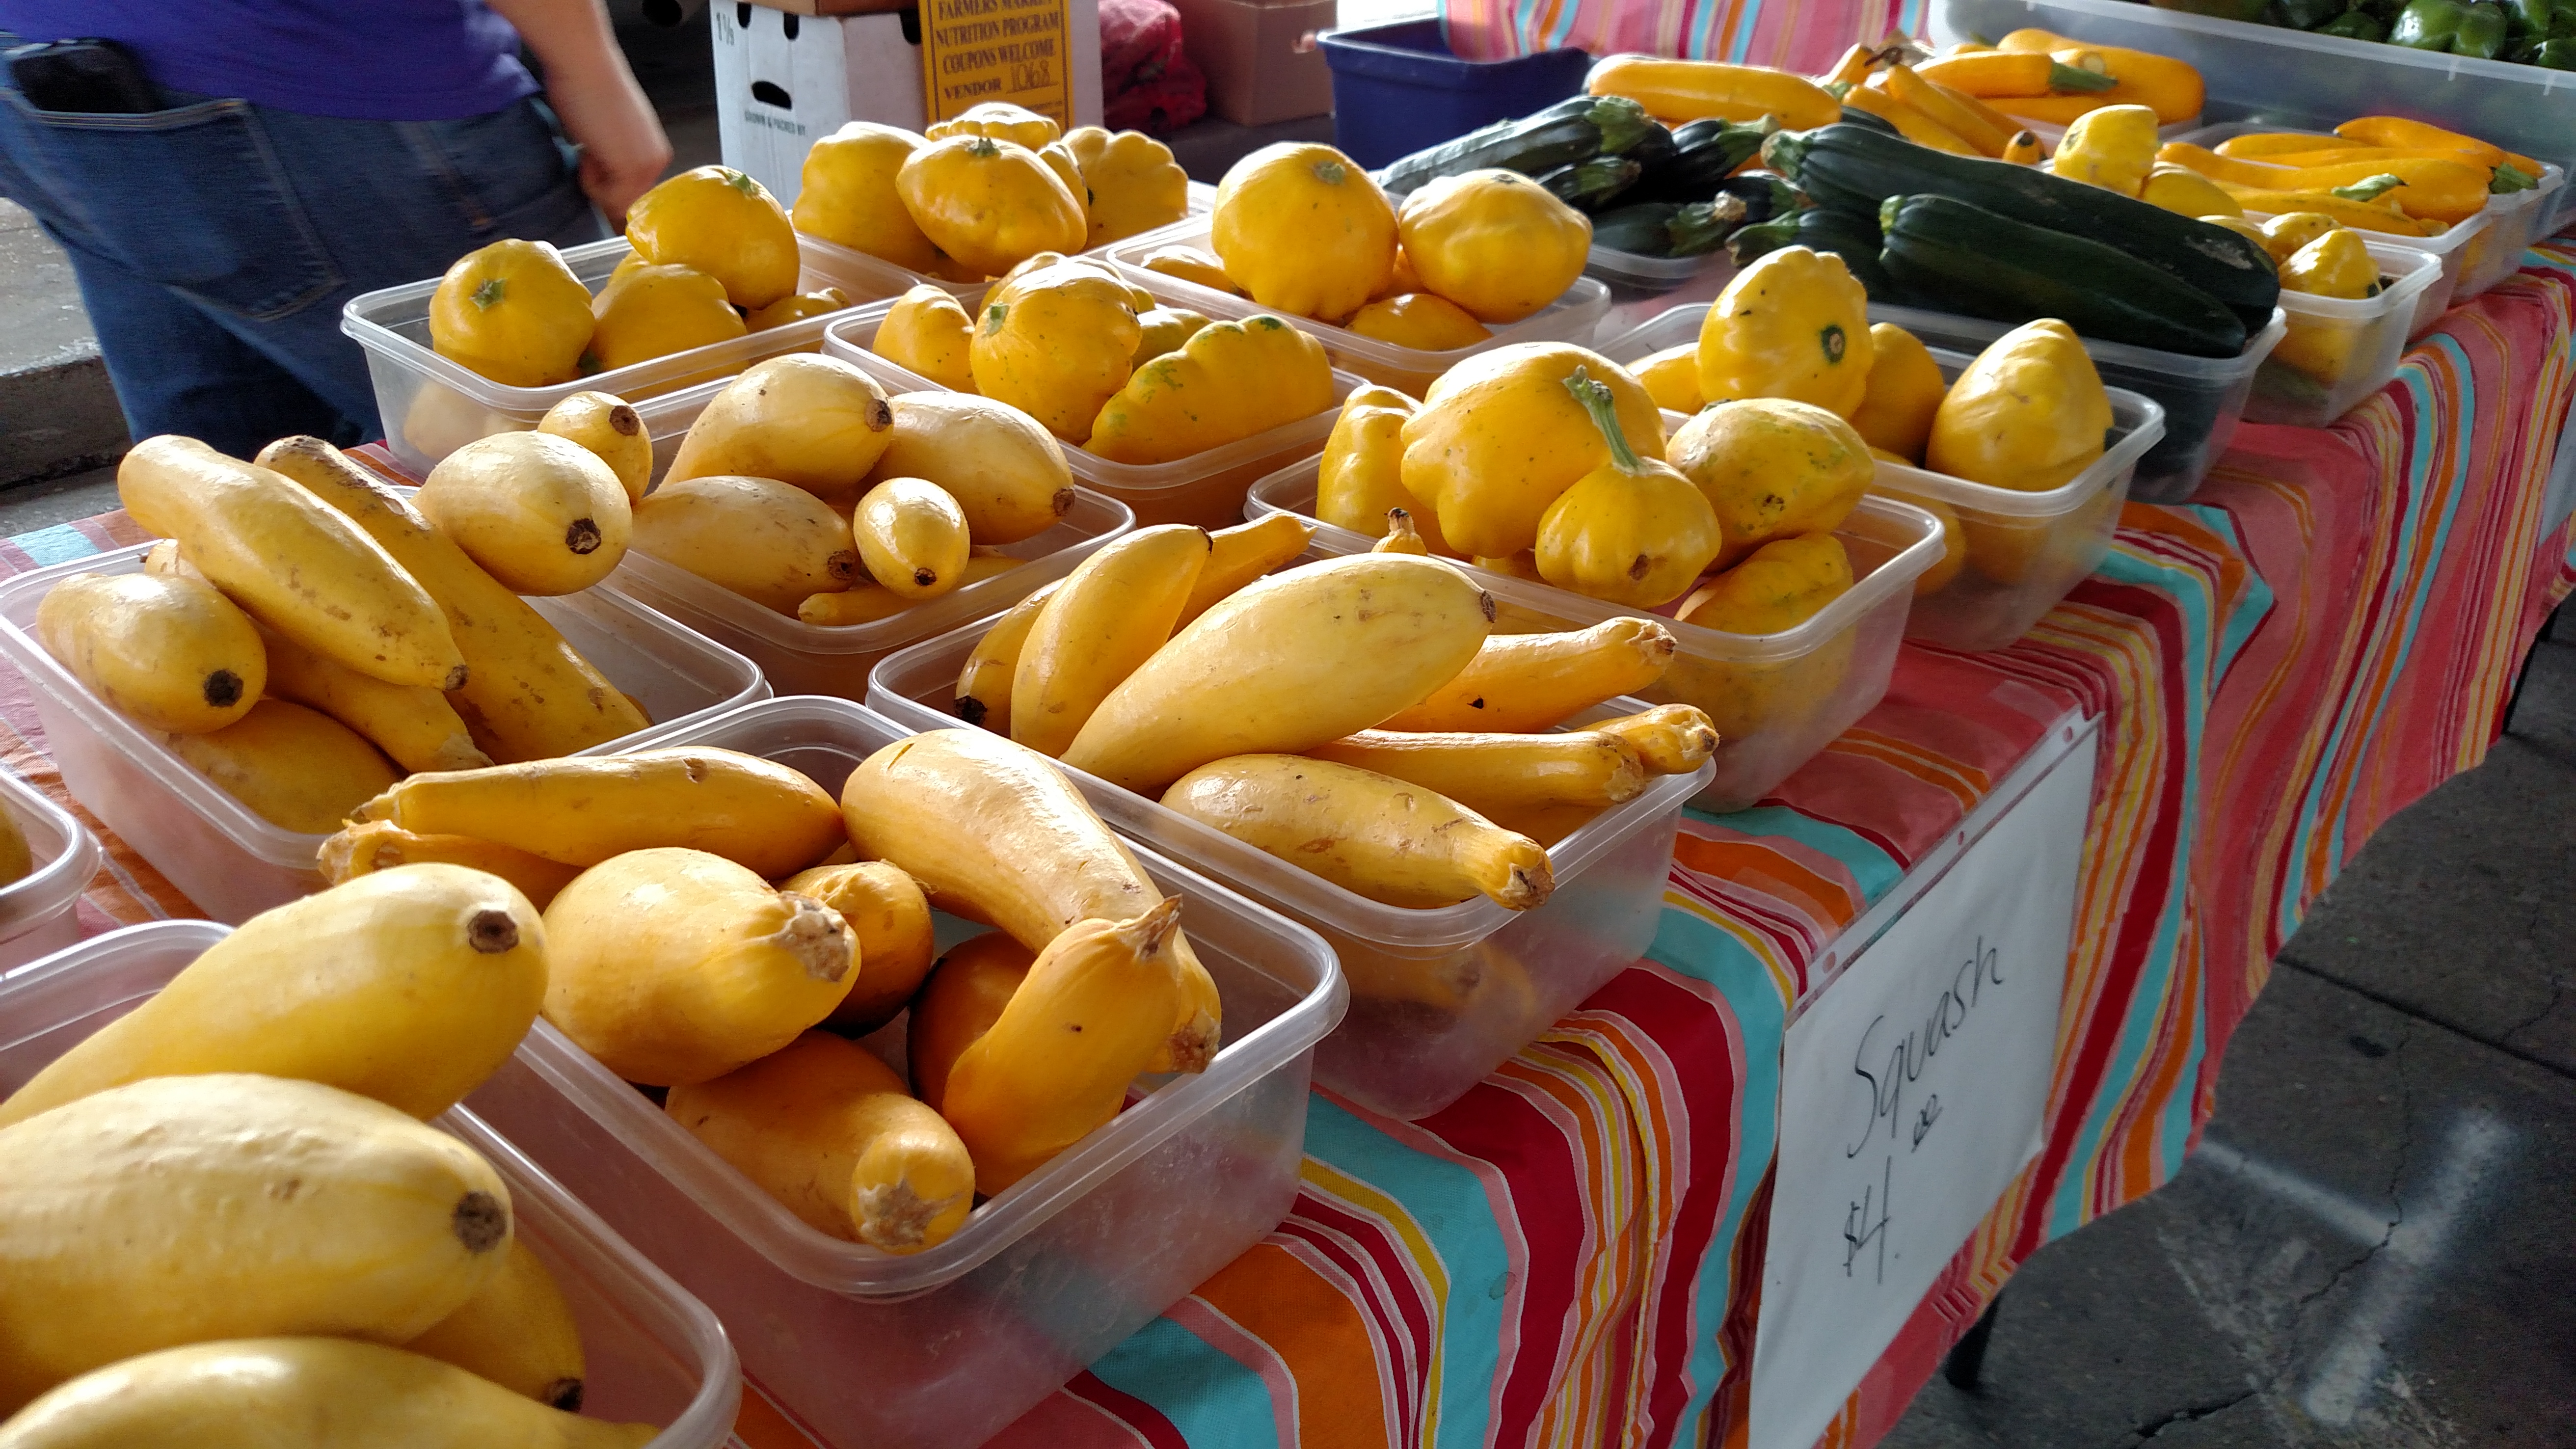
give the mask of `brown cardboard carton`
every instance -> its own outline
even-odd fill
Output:
[[[1244,0],[1172,0],[1182,17],[1184,49],[1206,78],[1210,111],[1240,125],[1258,125],[1330,113],[1332,106],[1331,75],[1316,37],[1336,24],[1336,0],[1304,0],[1283,4],[1248,3]]]

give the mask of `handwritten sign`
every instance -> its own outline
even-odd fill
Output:
[[[2071,730],[1996,791],[2000,809],[1945,862],[1928,859],[1899,891],[1920,891],[1790,1027],[1784,1049],[1779,1152],[1753,1372],[1750,1449],[1810,1449],[1943,1269],[2040,1145],[2073,920],[2077,869],[2093,774],[2092,729]]]
[[[1073,127],[1068,0],[921,0],[921,51],[928,120],[948,119],[982,102],[1008,102],[1050,117],[1066,128]]]

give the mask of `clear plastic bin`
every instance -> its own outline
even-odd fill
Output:
[[[2271,323],[2249,338],[2246,348],[2234,359],[2210,359],[2089,339],[2083,344],[2105,384],[2150,399],[2160,408],[2157,438],[2138,461],[2128,495],[2142,502],[2169,504],[2188,501],[2234,436],[2261,366],[2287,330],[2287,312],[2277,306]],[[1972,355],[2011,329],[2012,324],[1872,303],[1870,320],[1902,326],[1930,347]]]
[[[1095,808],[1120,832],[1171,854],[1320,933],[1333,949],[1350,984],[1350,1014],[1317,1054],[1316,1077],[1323,1085],[1375,1111],[1406,1120],[1426,1116],[1452,1103],[1644,952],[1654,936],[1680,810],[1711,773],[1706,766],[1694,775],[1654,778],[1643,792],[1548,846],[1555,888],[1544,906],[1518,913],[1481,898],[1440,909],[1403,908],[1371,901],[1158,804],[1156,800],[1066,768]],[[870,695],[871,708],[908,728],[966,728],[953,714],[954,683],[990,619],[897,654],[878,667]],[[1611,702],[1581,718],[1609,718],[1645,707],[1631,700]],[[1550,627],[1537,619],[1506,617],[1505,624]]]
[[[1615,337],[1649,322],[1671,307],[1696,302],[1712,302],[1738,271],[1723,248],[1701,256],[1680,258],[1650,257],[1595,245],[1591,248],[1585,274],[1604,283],[1610,290],[1610,305],[1596,329],[1597,337]]]
[[[663,1425],[649,1449],[715,1449],[730,1442],[742,1387],[735,1354],[715,1316],[665,1276],[500,1134],[477,1111],[459,1107],[433,1124],[472,1146],[500,1173],[510,1189],[516,1232],[552,1273],[576,1319],[586,1356],[584,1413],[596,1418]],[[8,975],[0,990],[0,1097],[14,1091],[70,1047],[150,998],[229,930],[208,921],[146,923],[102,935]],[[505,1071],[526,1073],[533,1040]]]
[[[2233,120],[2255,115],[2308,129],[2323,129],[2364,114],[2399,114],[2420,118],[2565,168],[2576,165],[2576,73],[2460,56],[2198,15],[2122,0],[1942,0],[1931,16],[1933,37],[1943,43],[1981,35],[1993,40],[2018,28],[2037,27],[2088,42],[2136,49],[2184,60],[2200,71],[2207,87],[2209,120]],[[2535,235],[2548,235],[2573,218],[2571,192],[2562,188],[2554,199],[2555,219],[2538,223]]]
[[[1589,345],[1611,303],[1610,288],[1594,277],[1582,276],[1550,306],[1519,322],[1495,328],[1489,340],[1466,348],[1436,352],[1395,346],[1322,321],[1295,317],[1286,319],[1322,341],[1335,367],[1419,397],[1431,382],[1468,356],[1510,343],[1552,341]],[[1161,246],[1184,245],[1212,252],[1209,222],[1195,218],[1136,237],[1110,249],[1111,260],[1146,290],[1167,303],[1223,319],[1238,319],[1269,310],[1250,300],[1142,267],[1143,258]]]
[[[1752,806],[1881,701],[1890,680],[1898,641],[1906,628],[1913,581],[1941,560],[1938,520],[1906,504],[1866,497],[1838,531],[1856,574],[1853,588],[1795,629],[1764,636],[1737,635],[1674,621],[1668,614],[1606,603],[1546,585],[1469,568],[1505,611],[1505,623],[1522,628],[1582,628],[1615,616],[1652,614],[1674,630],[1680,650],[1664,679],[1641,694],[1647,701],[1689,703],[1709,713],[1722,739],[1710,779],[1691,804],[1720,813]],[[1319,460],[1308,460],[1256,484],[1247,513],[1290,512],[1315,523],[1315,549],[1336,555],[1364,551],[1374,540],[1315,519]]]
[[[32,863],[29,874],[0,888],[0,974],[78,942],[80,930],[75,911],[82,894],[98,870],[102,857],[100,844],[78,820],[11,771],[0,769],[0,808],[5,808],[27,843]]]
[[[1131,509],[1137,526],[1185,522],[1215,529],[1239,521],[1243,500],[1252,483],[1289,460],[1319,450],[1338,417],[1341,400],[1363,383],[1359,377],[1338,369],[1333,373],[1334,408],[1167,464],[1117,463],[1070,444],[1063,446],[1070,468],[1081,483]],[[902,390],[938,389],[939,384],[891,364],[869,350],[890,306],[862,308],[834,324],[826,333],[825,354],[874,368],[900,382]]]
[[[1135,852],[1161,888],[1185,898],[1183,925],[1223,994],[1224,1046],[1204,1074],[1155,1080],[1116,1120],[986,1204],[946,1243],[901,1256],[824,1236],[797,1219],[632,1088],[541,1022],[512,1063],[472,1099],[474,1109],[714,1310],[730,1331],[750,1377],[822,1442],[873,1449],[965,1449],[980,1444],[1261,1239],[1283,1219],[1296,1194],[1314,1046],[1341,1015],[1345,992],[1330,950],[1311,933],[1145,845]],[[851,768],[910,731],[844,700],[787,697],[737,711],[660,741],[735,748],[795,766],[836,795]],[[895,1060],[906,1026],[900,1018],[869,1040]],[[943,939],[955,940],[960,924],[942,918]]]
[[[784,353],[817,350],[832,313],[548,387],[518,388],[495,383],[434,352],[429,345],[428,308],[439,281],[433,278],[360,295],[345,305],[340,329],[364,348],[388,448],[413,476],[421,476],[456,447],[493,433],[532,429],[550,407],[575,391],[606,391],[631,402],[739,373],[753,362]],[[927,279],[873,257],[799,234],[802,291],[837,285],[858,304],[898,295],[924,280],[945,287],[972,305],[985,289]],[[633,250],[621,236],[565,250],[563,256],[576,275],[595,291]]]
[[[2287,319],[2287,333],[2259,370],[2244,414],[2253,422],[2324,428],[2390,382],[2405,352],[2420,298],[2440,281],[2441,260],[2411,247],[2371,242],[2367,248],[2382,270],[2384,289],[2372,298],[2345,300],[2283,290],[2279,304]]]
[[[56,581],[75,573],[139,573],[144,544],[32,571],[0,583],[0,654],[24,676],[67,790],[213,919],[233,922],[323,888],[315,856],[324,836],[288,831],[254,814],[174,754],[159,736],[104,703],[50,655],[32,634],[38,606]],[[528,600],[571,644],[660,723],[704,716],[770,695],[753,662],[671,621],[610,583],[577,594]],[[612,741],[584,753],[611,753],[621,746]]]

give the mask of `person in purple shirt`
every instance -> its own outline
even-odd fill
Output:
[[[461,254],[499,238],[546,240],[567,246],[603,238],[670,162],[670,143],[618,50],[600,0],[0,0],[0,47],[19,57],[0,73],[0,194],[26,207],[69,255],[132,436],[184,433],[244,459],[275,437],[306,432],[349,444],[382,436],[363,352],[338,329],[343,304],[365,291],[438,276]],[[82,39],[115,42],[106,63],[126,83],[122,97],[21,48]],[[543,90],[519,57],[523,43],[544,74]]]

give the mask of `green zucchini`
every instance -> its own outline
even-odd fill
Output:
[[[1805,200],[1796,189],[1768,172],[1728,177],[1718,188],[1719,195],[1736,197],[1743,205],[1747,222],[1761,222],[1796,211],[1805,206]]]
[[[1890,196],[1880,212],[1885,272],[1906,292],[1946,308],[2011,324],[2056,317],[2084,338],[2211,358],[2237,357],[2246,345],[2246,328],[2233,312],[2199,290],[2109,245],[2028,224],[1943,195]]]
[[[1821,207],[1871,215],[1892,196],[1942,195],[2025,224],[2108,246],[2218,301],[2250,329],[2267,325],[2279,295],[2278,270],[2259,246],[2241,235],[2101,188],[2055,176],[2040,168],[1941,152],[1866,128],[1838,124],[1800,133],[1779,133],[1764,144],[1765,164],[1786,176]]]
[[[1660,164],[1650,160],[1630,200],[1689,202],[1709,200],[1731,174],[1757,154],[1763,139],[1777,127],[1712,119],[1691,121],[1673,132],[1674,153]]]
[[[1593,246],[1640,256],[1663,258],[1698,256],[1716,250],[1741,224],[1746,213],[1742,201],[1722,194],[1711,202],[1687,204],[1656,202],[1628,204],[1593,218]]]
[[[1739,228],[1728,240],[1729,255],[1740,268],[1770,252],[1794,246],[1837,255],[1873,301],[1894,301],[1896,289],[1880,258],[1881,239],[1878,225],[1870,219],[1816,207],[1776,216],[1764,222]]]
[[[1555,169],[1535,178],[1539,185],[1561,200],[1579,209],[1588,211],[1601,206],[1628,189],[1637,179],[1642,169],[1638,162],[1626,156],[1598,156],[1585,161]]]
[[[1624,153],[1664,129],[1634,101],[1614,96],[1577,96],[1526,117],[1498,122],[1448,142],[1399,158],[1377,173],[1381,185],[1391,193],[1406,194],[1437,178],[1485,168],[1504,168],[1535,176],[1600,155]]]
[[[1841,124],[1859,126],[1893,137],[1902,138],[1902,133],[1889,121],[1873,113],[1847,106],[1841,109]]]

